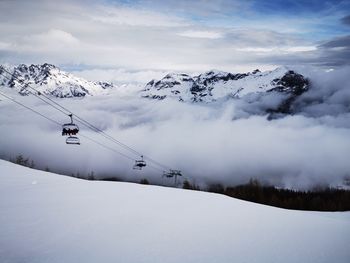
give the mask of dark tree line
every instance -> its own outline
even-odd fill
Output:
[[[267,186],[261,185],[257,180],[251,180],[248,184],[230,187],[224,187],[218,184],[212,185],[209,187],[208,191],[227,195],[228,196],[244,200],[288,209],[321,211],[350,211],[350,191],[348,190],[332,188],[327,188],[304,191],[299,191],[287,189],[282,189],[271,186]]]
[[[11,157],[9,161],[16,164],[24,166],[31,168],[34,168],[35,166],[34,161],[29,159],[30,158],[25,158],[24,156],[20,154],[21,155],[17,155],[13,160]]]

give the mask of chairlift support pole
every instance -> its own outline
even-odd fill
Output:
[[[72,113],[67,116],[69,116],[71,120],[71,124],[73,124],[73,114]]]

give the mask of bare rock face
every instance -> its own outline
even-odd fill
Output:
[[[273,90],[277,91],[282,92],[287,92],[296,95],[300,95],[308,89],[309,83],[308,79],[306,79],[303,75],[293,72],[295,71],[289,70],[290,71],[286,72],[282,78],[278,78],[273,80],[273,82],[278,86],[270,90],[273,91]]]

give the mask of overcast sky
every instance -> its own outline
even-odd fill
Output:
[[[154,71],[172,71],[199,72],[212,69],[231,71],[248,71],[256,68],[267,69],[282,65],[311,65],[333,67],[350,63],[350,0],[330,0],[326,1],[314,0],[275,0],[269,1],[247,0],[192,1],[188,0],[144,0],[134,1],[128,0],[112,1],[90,0],[86,1],[10,0],[0,0],[0,64],[39,63],[49,62],[69,71],[88,71],[96,74],[102,70],[122,70],[127,72]]]

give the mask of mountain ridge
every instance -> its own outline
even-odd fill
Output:
[[[309,80],[302,75],[285,67],[280,67],[272,71],[261,72],[259,69],[246,73],[235,73],[211,70],[196,76],[191,76],[187,74],[179,73],[170,73],[159,80],[151,80],[142,91],[142,97],[162,100],[166,98],[175,98],[180,101],[195,102],[212,102],[225,97],[235,97],[239,98],[251,93],[270,92],[275,91],[295,95],[299,95],[307,90],[309,86]]]
[[[215,70],[211,70],[195,76],[183,73],[169,73],[159,80],[154,79],[149,82],[134,95],[144,98],[159,100],[170,99],[175,99],[181,102],[194,103],[210,103],[224,101],[232,99],[240,99],[244,105],[248,112],[256,112],[256,109],[263,108],[261,112],[270,114],[279,113],[287,114],[292,113],[293,103],[296,98],[309,89],[309,80],[302,75],[292,70],[285,67],[279,67],[274,70],[262,72],[257,69],[251,72],[245,73],[233,73]],[[21,64],[16,66],[10,67],[0,65],[0,86],[14,89],[22,95],[27,95],[32,91],[27,87],[32,87],[39,92],[50,96],[61,98],[82,98],[86,96],[103,95],[118,87],[110,83],[101,81],[97,82],[89,81],[62,70],[51,64],[46,63],[44,64],[33,64],[29,65]],[[117,91],[122,93],[122,88]]]
[[[18,91],[22,95],[28,95],[31,91],[27,89],[29,85],[42,93],[56,97],[63,98],[84,97],[90,95],[96,95],[105,93],[109,89],[114,88],[114,84],[100,81],[98,82],[93,82],[77,77],[70,73],[63,71],[54,65],[46,63],[42,64],[34,64],[28,65],[22,64],[11,67],[0,65],[0,86],[5,87],[12,88]]]

